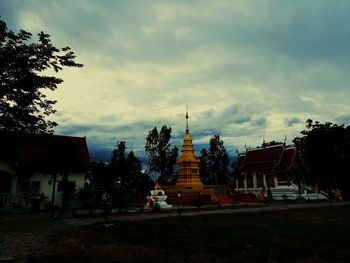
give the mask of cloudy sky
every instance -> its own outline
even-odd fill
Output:
[[[59,74],[65,81],[57,90],[49,94],[50,98],[57,99],[57,114],[51,118],[59,123],[55,133],[76,136],[87,136],[92,158],[96,159],[99,153],[103,152],[109,157],[111,150],[118,140],[125,140],[129,150],[134,150],[138,156],[144,155],[145,136],[155,126],[160,127],[164,124],[172,127],[172,144],[180,146],[185,128],[185,112],[188,104],[190,117],[190,129],[197,151],[207,146],[209,139],[215,134],[219,134],[230,154],[234,155],[237,148],[243,152],[245,143],[249,148],[259,145],[264,141],[283,141],[286,134],[289,143],[304,129],[306,119],[350,124],[350,73],[350,1],[297,0],[283,1],[246,0],[238,1],[197,0],[169,1],[164,0],[104,1],[63,0],[51,1],[27,0],[0,0],[0,15],[12,30],[24,29],[33,33],[43,31],[51,35],[54,45],[58,47],[70,46],[77,55],[77,61],[85,65],[83,69],[66,69]]]

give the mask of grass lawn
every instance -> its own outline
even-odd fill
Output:
[[[350,262],[350,206],[343,207],[256,213],[173,218],[128,222],[117,222],[114,227],[104,228],[98,225],[72,228],[56,231],[49,233],[47,238],[57,246],[57,250],[50,255],[31,258],[28,262]]]

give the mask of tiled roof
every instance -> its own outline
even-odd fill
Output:
[[[247,151],[245,155],[240,157],[237,163],[237,169],[241,171],[251,171],[267,169],[289,169],[294,162],[296,151],[295,147],[285,148],[284,144],[279,144],[281,145],[276,145],[263,148],[258,148]]]
[[[291,147],[289,148],[285,148],[283,155],[283,157],[281,162],[279,166],[280,169],[289,169],[293,166],[296,156],[296,149],[295,147]]]
[[[237,170],[235,169],[240,169],[240,168],[242,165],[245,158],[245,155],[239,155],[237,161],[236,161],[234,169]]]
[[[0,158],[7,160],[10,163],[14,165],[20,165],[23,167],[37,171],[49,172],[56,171],[80,171],[85,170],[90,160],[89,154],[85,137],[78,137],[62,136],[46,134],[37,134],[11,133],[2,131],[0,134]]]

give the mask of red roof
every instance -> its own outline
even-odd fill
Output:
[[[240,169],[240,167],[241,167],[246,156],[244,155],[239,155],[237,160],[235,164],[235,169]]]
[[[289,147],[291,148],[286,148],[284,151],[282,160],[279,167],[282,169],[290,169],[293,165],[295,161],[296,155],[296,148],[294,147]]]
[[[289,169],[294,162],[295,158],[296,151],[295,147],[285,148],[284,144],[279,144],[281,145],[276,145],[263,148],[259,148],[248,150],[241,160],[239,158],[237,165],[237,169],[241,171],[250,171],[272,169]]]
[[[74,171],[81,171],[85,170],[90,161],[89,154],[85,137],[78,137],[62,136],[46,134],[30,134],[18,133],[0,132],[0,157],[15,165],[21,165],[24,167],[35,169],[35,171],[44,171],[48,172],[57,171],[65,172]]]

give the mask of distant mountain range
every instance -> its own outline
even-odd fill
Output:
[[[91,161],[102,162],[110,162],[111,158],[111,152],[110,150],[102,149],[92,149],[94,148],[90,149],[90,157]],[[147,166],[148,158],[145,156],[137,156],[142,163],[142,165],[144,169],[148,167]],[[231,166],[232,162],[236,161],[237,160],[237,156],[229,156],[229,163],[230,163],[229,167],[230,171],[232,170]]]
[[[111,151],[104,149],[89,149],[90,155],[90,159],[91,161],[102,162],[110,162],[111,158]]]

